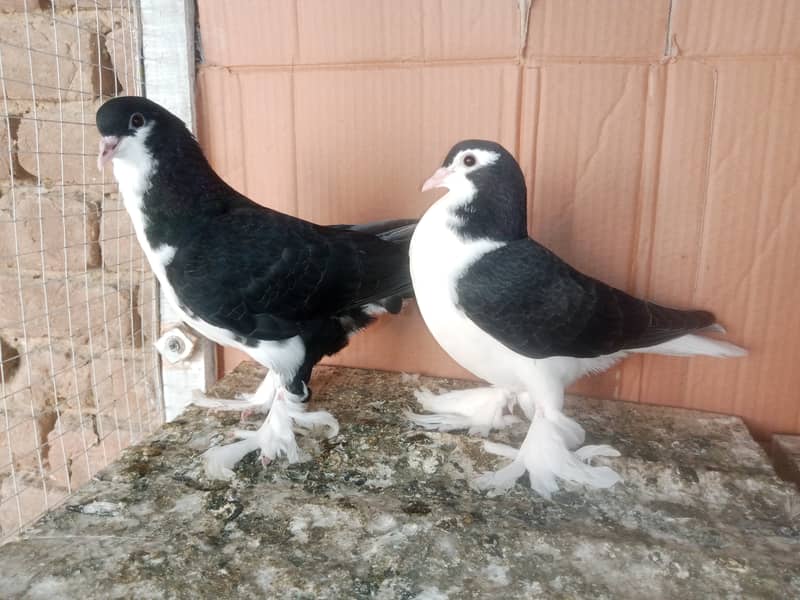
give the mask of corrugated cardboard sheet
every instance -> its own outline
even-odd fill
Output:
[[[798,271],[800,264],[800,6],[795,0],[535,0],[529,10],[525,0],[326,0],[198,0],[204,60],[198,81],[200,139],[214,166],[235,187],[259,202],[324,224],[420,216],[437,195],[419,193],[420,183],[437,167],[452,144],[469,136],[496,139],[517,154],[528,179],[531,234],[582,270],[632,292],[668,305],[712,309],[728,329],[730,339],[751,349],[747,359],[633,357],[609,373],[582,383],[577,390],[601,396],[742,414],[758,434],[800,431],[800,332]],[[335,363],[454,376],[466,375],[435,345],[412,304],[401,317],[383,319],[334,359]],[[226,371],[243,357],[225,350]]]

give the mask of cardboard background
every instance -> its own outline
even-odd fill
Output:
[[[800,356],[800,319],[795,316],[800,290],[797,284],[800,244],[800,4],[791,0],[591,0],[536,0],[527,14],[525,0],[453,0],[405,2],[382,0],[242,0],[226,3],[198,0],[204,62],[198,73],[199,136],[216,170],[235,187],[263,204],[322,223],[420,216],[437,195],[418,191],[455,141],[472,137],[496,139],[517,155],[528,179],[530,233],[581,270],[636,294],[668,305],[712,309],[733,341],[751,350],[747,359],[632,357],[611,372],[580,383],[576,390],[593,395],[738,414],[761,436],[774,432],[800,432],[797,361]],[[401,317],[384,320],[356,338],[332,363],[463,377],[465,373],[436,346],[412,305]],[[230,370],[243,356],[225,349],[224,368]]]

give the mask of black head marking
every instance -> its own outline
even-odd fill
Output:
[[[476,239],[489,239],[501,241],[508,241],[527,237],[527,191],[523,173],[514,157],[502,146],[496,142],[472,139],[460,142],[451,149],[443,163],[443,167],[453,167],[454,161],[458,160],[463,167],[473,168],[464,175],[475,185],[476,193],[472,200],[454,211],[459,220],[458,231],[464,237]],[[494,162],[481,166],[479,161],[468,151],[487,151],[498,156]]]
[[[149,218],[147,233],[153,244],[173,239],[176,231],[186,231],[186,217],[202,211],[217,213],[237,195],[216,174],[207,162],[197,141],[182,120],[158,104],[144,97],[127,96],[109,99],[97,111],[96,122],[100,135],[119,137],[121,148],[140,131],[147,131],[143,141],[146,150],[154,160],[154,166],[149,174],[150,182],[143,199],[143,210]]]
[[[125,96],[107,100],[98,110],[96,116],[96,125],[101,135],[122,137],[134,135],[138,129],[148,125],[153,125],[161,129],[185,129],[183,122],[177,117],[156,103],[143,97],[131,96]]]

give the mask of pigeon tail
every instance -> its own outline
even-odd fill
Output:
[[[742,357],[748,354],[747,350],[728,342],[696,334],[687,334],[656,345],[629,350],[630,352],[643,353],[651,353],[675,356],[685,356],[702,355],[716,357]]]

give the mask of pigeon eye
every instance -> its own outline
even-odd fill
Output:
[[[134,113],[130,119],[130,128],[137,129],[143,126],[145,122],[144,116],[140,113]]]
[[[476,160],[475,156],[471,154],[468,154],[464,156],[463,160],[463,164],[468,167],[472,167],[476,164]]]

